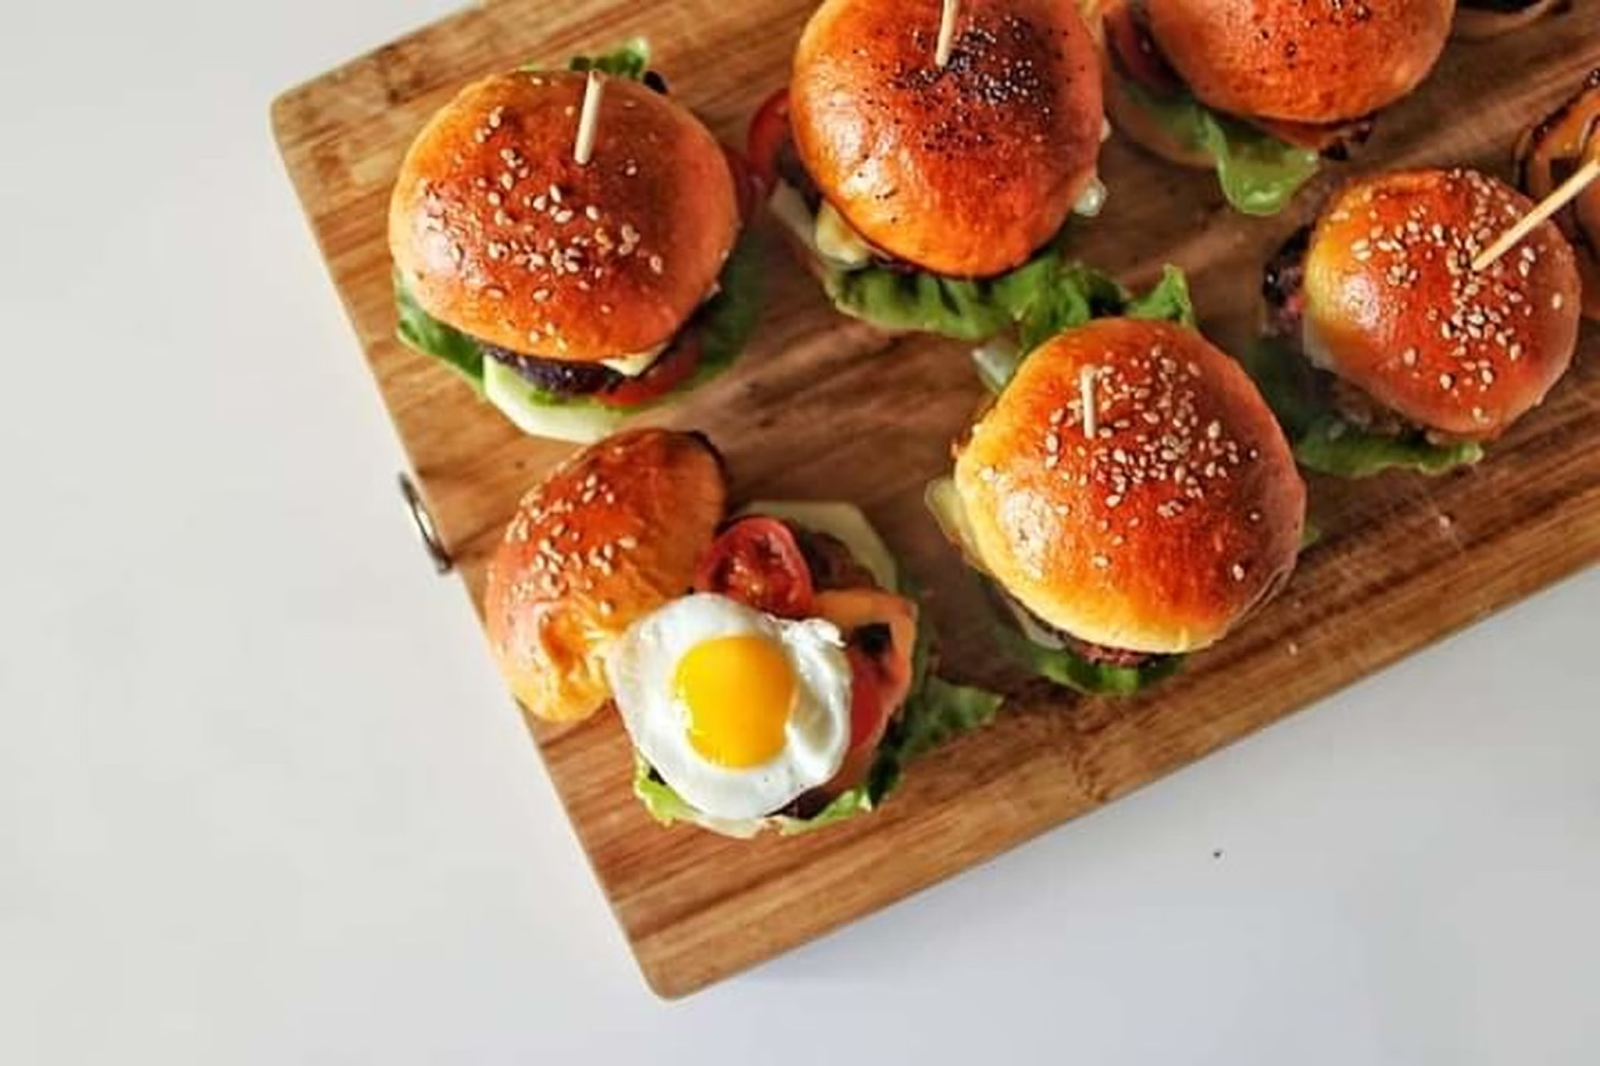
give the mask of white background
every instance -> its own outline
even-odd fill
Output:
[[[1082,1063],[1593,1064],[1600,1053],[1600,658],[1594,627],[1600,574],[1591,572],[1244,744],[934,891],[684,1003],[656,1002],[638,978],[519,722],[493,675],[459,586],[433,578],[401,516],[391,479],[400,455],[270,143],[266,110],[272,94],[444,11],[448,0],[278,0],[264,5],[165,0],[143,4],[5,4],[0,90],[0,351],[0,1001],[0,1063],[33,1064],[692,1062],[960,1062],[993,1056]]]

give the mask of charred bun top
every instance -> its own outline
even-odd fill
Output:
[[[1555,225],[1547,221],[1483,272],[1472,271],[1471,261],[1531,208],[1531,201],[1505,184],[1469,169],[1400,171],[1345,185],[1326,208],[1314,229],[1305,261],[1304,345],[1312,361],[1347,380],[1414,423],[1463,439],[1491,439],[1541,400],[1569,366],[1575,347],[1581,310],[1580,283],[1573,252]]]
[[[1061,334],[1031,354],[957,455],[955,480],[982,566],[1019,602],[1050,625],[1096,645],[1148,653],[1182,653],[1212,644],[1280,585],[1295,565],[1307,500],[1286,439],[1244,370],[1195,331],[1166,322],[1105,318]],[[1094,436],[1088,437],[1081,394],[1085,368],[1094,368]]]
[[[389,239],[395,264],[427,313],[470,335],[517,353],[583,363],[648,350],[670,339],[709,293],[736,239],[739,222],[734,182],[721,146],[688,111],[639,83],[618,77],[606,80],[591,162],[576,164],[573,152],[586,75],[561,71],[519,71],[492,76],[468,86],[428,122],[405,155],[390,204]]]
[[[1317,124],[1333,123],[1365,116],[1407,95],[1424,79],[1439,58],[1450,31],[1456,0],[1146,0],[1149,30],[1164,55],[1202,103],[1233,114]]]
[[[726,507],[726,484],[720,458],[703,436],[660,429],[646,429],[616,434],[577,453],[525,496],[489,568],[483,607],[491,649],[512,692],[531,714],[551,721],[588,718],[610,698],[601,657],[607,645],[636,620],[689,589],[699,557],[710,544]]]
[[[939,274],[968,277],[998,274],[1023,262],[1058,231],[1095,173],[1103,122],[1100,78],[1095,44],[1074,3],[1057,0],[969,0],[961,5],[952,55],[945,68],[936,66],[935,51],[941,13],[941,0],[827,0],[812,17],[798,46],[791,88],[791,118],[798,155],[826,198],[868,241],[894,256]]]

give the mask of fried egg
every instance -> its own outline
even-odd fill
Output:
[[[851,672],[838,628],[823,620],[788,621],[772,618],[719,594],[696,594],[673,601],[637,621],[613,644],[605,665],[616,705],[636,749],[682,798],[708,816],[747,820],[771,814],[835,775],[842,764],[850,739]]]

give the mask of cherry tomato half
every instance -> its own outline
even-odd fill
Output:
[[[780,151],[790,135],[789,122],[790,95],[786,87],[775,93],[765,101],[752,118],[747,139],[749,164],[765,189],[769,192],[776,185],[778,178],[777,162]]]
[[[722,593],[750,607],[778,617],[807,618],[813,609],[814,589],[808,565],[791,531],[779,520],[754,515],[738,520],[719,535],[700,564],[694,584],[695,591]]]
[[[641,375],[626,380],[613,389],[595,394],[594,398],[605,405],[619,407],[634,407],[662,397],[692,377],[699,365],[701,344],[697,333],[691,326],[672,341],[667,351]]]

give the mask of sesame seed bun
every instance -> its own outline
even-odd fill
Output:
[[[1328,205],[1313,231],[1305,263],[1304,339],[1307,356],[1413,423],[1458,439],[1491,440],[1541,400],[1569,366],[1575,348],[1580,316],[1580,282],[1572,250],[1555,225],[1546,222],[1482,273],[1472,271],[1470,261],[1533,206],[1528,199],[1504,183],[1467,169],[1396,172],[1349,183]]]
[[[1556,6],[1556,0],[1538,0],[1516,10],[1500,10],[1490,7],[1458,6],[1453,29],[1453,36],[1462,39],[1474,40],[1491,38],[1523,27],[1545,16]]]
[[[827,200],[873,245],[904,261],[939,274],[963,277],[994,275],[1023,263],[1058,231],[1095,175],[1103,122],[1100,80],[1093,40],[1074,4],[1057,0],[972,0],[961,5],[952,57],[943,70],[935,62],[941,0],[826,0],[813,16],[799,43],[791,86],[791,121],[798,155]]]
[[[591,162],[581,166],[572,158],[586,76],[570,72],[520,71],[492,76],[468,86],[425,125],[402,162],[390,206],[389,239],[394,261],[425,311],[471,336],[517,353],[581,363],[645,351],[668,341],[710,292],[737,237],[739,222],[734,183],[722,148],[692,114],[642,84],[621,78],[606,79]]]
[[[1259,0],[1145,0],[1149,31],[1164,55],[1198,99],[1212,108],[1233,114],[1320,124],[1349,120],[1372,113],[1410,93],[1434,67],[1447,39],[1456,5],[1452,0]]]
[[[954,479],[983,567],[1008,593],[1045,622],[1083,641],[1110,648],[1156,654],[1185,653],[1212,644],[1282,584],[1294,566],[1304,522],[1306,492],[1278,424],[1241,367],[1194,331],[1166,322],[1108,318],[1065,332],[1033,352],[958,452]],[[1082,374],[1096,367],[1094,438],[1087,438],[1080,395]]]
[[[610,699],[601,659],[604,648],[634,621],[686,592],[691,585],[697,560],[711,542],[726,507],[727,491],[721,459],[705,437],[657,428],[621,433],[580,451],[533,489],[522,501],[489,568],[483,606],[491,649],[514,695],[535,717],[559,721],[585,719]]]
[[[1516,147],[1518,182],[1523,192],[1535,200],[1542,200],[1585,158],[1600,122],[1600,67],[1590,71],[1577,93],[1549,116],[1527,129]],[[1600,320],[1600,217],[1600,184],[1591,184],[1553,218],[1573,247],[1583,287],[1583,314],[1590,319]]]

